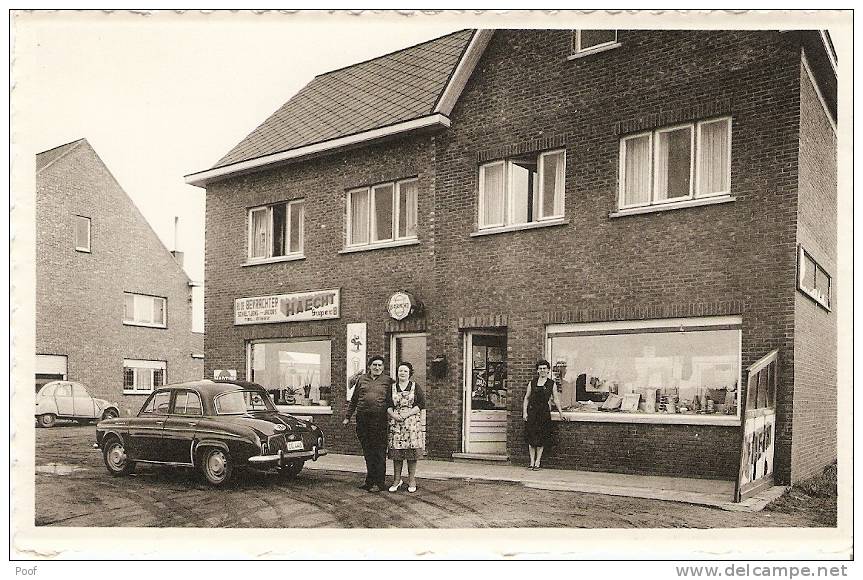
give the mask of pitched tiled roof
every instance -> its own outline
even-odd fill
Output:
[[[224,166],[414,119],[431,114],[469,43],[473,30],[464,30],[361,63],[317,76],[284,105],[215,164],[214,168]]]
[[[36,154],[36,171],[39,171],[57,159],[61,157],[66,153],[85,140],[83,139],[80,139]]]

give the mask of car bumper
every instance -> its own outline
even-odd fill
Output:
[[[281,467],[293,461],[311,459],[315,461],[322,456],[327,455],[328,451],[325,449],[313,448],[314,449],[306,451],[285,452],[280,450],[278,454],[253,456],[248,459],[248,462],[255,467],[269,467],[276,466]]]

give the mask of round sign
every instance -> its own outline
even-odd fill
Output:
[[[390,298],[388,302],[387,309],[390,316],[396,320],[403,320],[410,314],[414,306],[414,304],[410,295],[404,292],[395,292]]]

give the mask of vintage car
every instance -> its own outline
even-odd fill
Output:
[[[35,399],[35,419],[39,426],[48,428],[53,427],[57,419],[72,419],[82,423],[100,419],[108,419],[118,417],[120,413],[118,405],[109,401],[92,397],[82,383],[67,381],[54,381],[46,384],[37,392]]]
[[[229,481],[236,468],[248,468],[262,470],[275,469],[287,478],[297,476],[307,459],[316,460],[326,452],[323,432],[311,423],[278,411],[264,388],[257,384],[234,380],[221,381],[199,380],[157,388],[147,399],[136,417],[105,420],[97,423],[95,448],[101,450],[105,465],[110,474],[117,476],[130,474],[138,463],[191,467],[198,469],[209,484],[219,486]]]

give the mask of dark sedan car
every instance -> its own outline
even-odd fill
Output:
[[[316,425],[277,411],[264,387],[249,382],[200,380],[158,388],[149,396],[136,417],[108,419],[98,422],[94,447],[100,449],[109,473],[116,476],[132,473],[136,463],[157,464],[198,468],[210,485],[218,486],[227,483],[235,468],[276,469],[287,477],[298,475],[307,459],[316,460],[326,452],[323,433]]]

